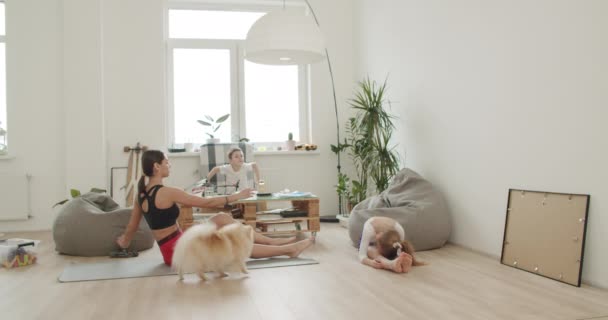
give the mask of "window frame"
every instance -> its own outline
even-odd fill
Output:
[[[6,60],[7,52],[7,41],[6,36],[7,32],[6,27],[6,14],[7,8],[5,0],[0,0],[0,3],[4,5],[4,34],[0,34],[0,43],[4,43],[4,61],[0,62],[4,64],[4,68],[5,72],[4,77],[5,86],[4,90],[6,95],[8,95],[8,91],[7,64],[7,58]],[[6,130],[6,132],[2,139],[1,143],[5,145],[7,152],[9,147],[8,126],[8,102],[5,95],[5,102],[4,100],[5,110],[5,116],[4,120],[1,124],[1,127]]]
[[[194,39],[169,39],[167,49],[167,59],[168,63],[167,74],[168,79],[167,83],[168,93],[168,123],[169,145],[175,144],[175,117],[174,94],[173,71],[173,49],[220,49],[229,50],[230,54],[230,82],[231,92],[230,103],[231,139],[234,139],[235,134],[239,134],[234,129],[240,127],[240,116],[233,116],[239,114],[237,100],[234,93],[239,91],[237,82],[238,72],[234,66],[237,54],[237,50],[236,46],[228,41],[222,40],[206,40],[202,41]],[[201,138],[203,135],[203,127],[201,127]]]
[[[250,5],[218,3],[198,3],[170,2],[167,6],[165,12],[166,70],[167,79],[166,83],[167,93],[167,139],[168,145],[176,145],[175,136],[175,116],[173,70],[173,53],[175,49],[226,49],[230,50],[231,108],[231,142],[247,136],[245,96],[244,53],[244,46],[245,40],[227,39],[191,39],[169,38],[169,14],[171,10],[187,10],[268,12],[282,7],[282,5]],[[306,143],[310,141],[311,108],[310,103],[310,65],[297,65],[298,70],[299,136],[299,142]],[[287,139],[287,131],[284,137],[277,137],[277,141],[249,141],[254,144],[263,146],[270,150],[274,150],[278,147],[282,147]],[[301,4],[285,4],[291,7],[301,8],[305,13],[306,7]]]

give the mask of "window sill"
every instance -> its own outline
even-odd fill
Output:
[[[299,155],[297,156],[306,155],[319,155],[321,151],[317,150],[313,150],[311,151],[254,151],[254,155],[256,156],[277,155]]]
[[[168,153],[167,155],[171,158],[191,157],[199,157],[200,153],[201,152],[178,152],[174,153]]]
[[[10,160],[15,158],[17,157],[13,154],[12,154],[8,153],[10,154],[0,155],[0,161],[3,160]]]
[[[321,151],[317,150],[310,151],[254,151],[254,156],[294,156],[315,155],[319,155]],[[180,152],[176,153],[168,153],[169,158],[198,157],[199,157],[200,153],[198,152]]]

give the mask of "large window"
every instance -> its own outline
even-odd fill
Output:
[[[2,0],[0,3],[0,144],[6,145],[8,144],[6,135],[7,123],[6,89],[6,56],[5,21],[5,4]],[[0,150],[4,147],[0,146]]]
[[[252,142],[268,146],[279,145],[286,140],[289,132],[293,133],[295,140],[306,141],[308,136],[307,87],[307,74],[305,66],[272,66],[255,64],[245,60],[243,47],[247,32],[253,23],[267,12],[263,10],[218,11],[201,8],[180,8],[170,8],[168,13],[169,115],[170,141],[175,144],[192,143],[198,144],[206,142],[208,129],[196,121],[201,120],[209,122],[207,116],[216,119],[229,113],[229,117],[213,135],[223,142],[234,141],[247,138]]]

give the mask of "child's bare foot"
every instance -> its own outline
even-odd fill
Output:
[[[295,237],[290,237],[286,238],[282,237],[278,238],[270,238],[273,240],[270,240],[268,244],[271,245],[283,245],[293,243],[296,241],[296,237],[294,236]]]
[[[403,273],[402,261],[400,260],[402,259],[401,257],[397,257],[394,261],[394,267],[393,271],[394,271],[398,273]]]
[[[412,267],[413,259],[413,257],[407,253],[404,252],[399,256],[404,258],[401,261],[402,269],[404,273],[406,273],[410,271]]]
[[[384,269],[392,271],[396,273],[402,273],[403,271],[402,265],[400,260],[400,257],[395,258],[397,259],[391,260],[384,259],[380,261]]]
[[[293,258],[299,256],[299,254],[311,245],[313,244],[313,242],[310,238],[295,243],[289,246],[291,246],[292,247],[288,256]]]

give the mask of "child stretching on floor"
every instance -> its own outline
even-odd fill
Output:
[[[424,263],[416,260],[414,256],[415,251],[412,245],[405,240],[405,233],[401,225],[393,219],[386,217],[371,217],[364,224],[361,241],[359,247],[359,260],[364,264],[379,269],[386,269],[398,273],[406,273],[414,266],[424,265]]]

